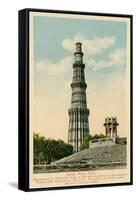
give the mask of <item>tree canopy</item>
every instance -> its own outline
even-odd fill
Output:
[[[105,135],[101,133],[102,134],[96,134],[92,136],[93,135],[87,135],[84,139],[83,143],[81,145],[80,150],[83,150],[89,148],[89,141],[95,139],[105,138],[106,136]]]
[[[45,137],[34,133],[33,138],[33,142],[34,154],[33,158],[34,160],[34,164],[45,164],[43,163],[49,164],[54,161],[70,155],[73,153],[73,147],[71,145],[67,144],[62,140],[56,140],[48,138]]]

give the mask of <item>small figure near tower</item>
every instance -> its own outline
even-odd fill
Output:
[[[105,123],[103,124],[105,127],[105,133],[107,138],[115,138],[116,140],[117,136],[117,126],[119,125],[117,121],[117,117],[109,117],[105,118]]]

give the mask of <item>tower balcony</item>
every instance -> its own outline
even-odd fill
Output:
[[[85,68],[85,64],[80,61],[76,61],[78,62],[73,63],[73,68],[80,67],[84,69]]]
[[[84,82],[72,82],[71,85],[72,90],[73,88],[78,87],[86,89],[87,88],[87,84]]]

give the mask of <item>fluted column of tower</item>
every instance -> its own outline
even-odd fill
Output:
[[[80,147],[84,140],[85,136],[89,135],[89,122],[88,124],[89,109],[87,109],[86,91],[87,85],[85,82],[85,77],[84,72],[85,66],[83,63],[83,58],[82,45],[79,41],[77,44],[76,42],[76,52],[74,53],[75,59],[75,61],[73,65],[73,79],[71,85],[72,90],[71,107],[68,111],[69,115],[69,120],[68,139],[68,143],[72,145],[73,147],[73,151],[76,152],[80,151]]]

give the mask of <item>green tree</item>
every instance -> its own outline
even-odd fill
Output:
[[[91,135],[87,135],[84,139],[83,143],[81,145],[80,150],[86,149],[89,148],[89,141],[92,140],[93,136]]]
[[[102,134],[95,134],[92,138],[92,139],[96,139],[105,138],[106,136],[105,135],[101,133]]]
[[[34,143],[34,164],[40,164],[45,163],[49,164],[54,161],[70,155],[73,153],[73,147],[70,145],[66,143],[62,140],[47,139],[44,137],[34,133],[33,139]]]
[[[34,164],[41,164],[39,163],[44,162],[44,158],[43,154],[44,148],[44,137],[40,136],[38,135],[40,134],[34,134],[33,140],[34,144],[33,142],[34,146]]]
[[[92,136],[93,135],[87,135],[84,139],[83,143],[81,145],[80,149],[83,150],[89,148],[89,141],[95,139],[105,138],[106,136],[105,135],[101,133],[102,134],[96,134]]]

